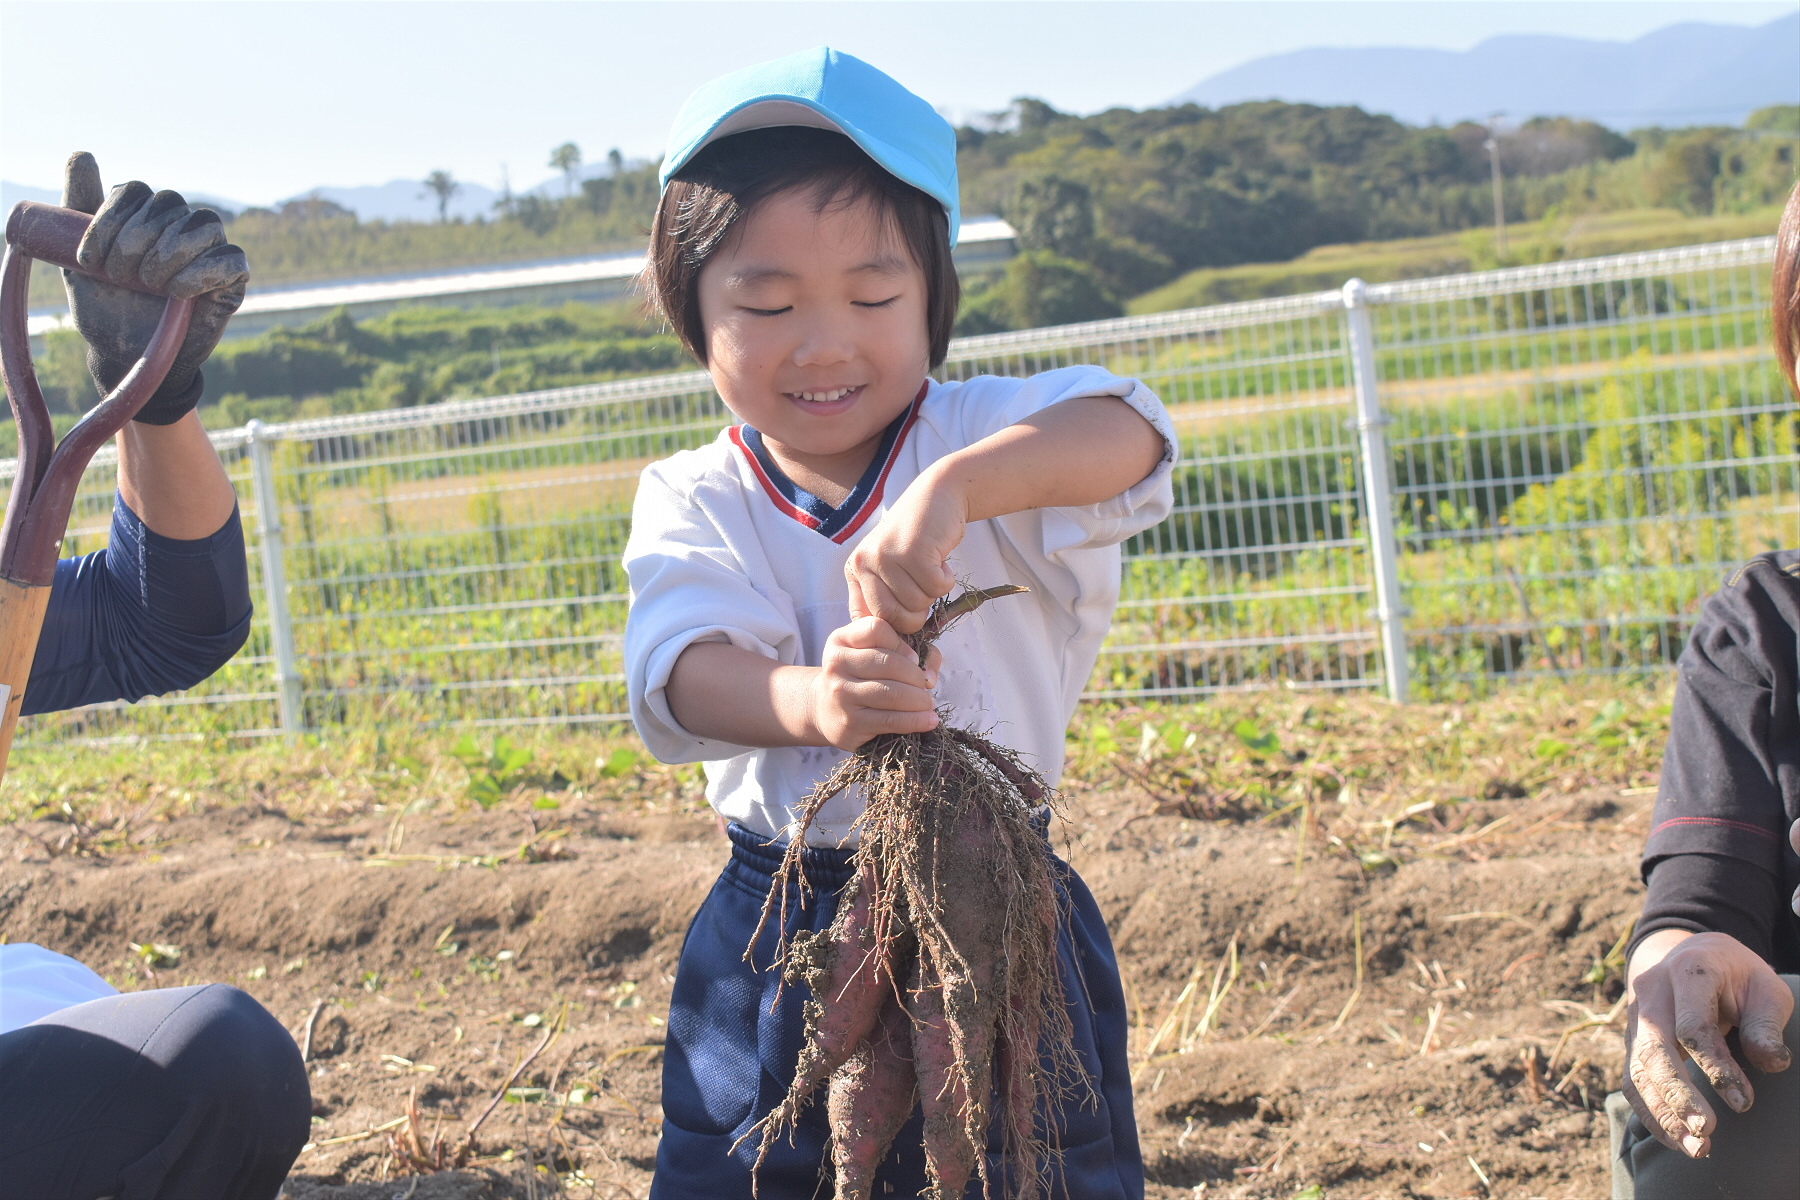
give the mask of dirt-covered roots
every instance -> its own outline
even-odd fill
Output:
[[[924,1142],[932,1197],[957,1198],[978,1174],[990,1196],[1039,1197],[1055,1171],[1054,1110],[1069,1096],[1085,1096],[1090,1086],[1073,1048],[1073,1030],[1057,965],[1058,892],[1041,814],[1054,797],[1041,779],[1007,750],[946,722],[928,733],[877,737],[844,762],[810,797],[801,822],[804,830],[825,802],[846,788],[862,791],[867,807],[856,823],[855,871],[831,926],[821,933],[799,933],[784,942],[780,958],[787,981],[807,984],[806,1040],[790,1092],[762,1126],[763,1151],[789,1132],[818,1085],[828,1082],[828,1109],[839,1197],[867,1196],[874,1173],[917,1098],[924,1115]],[[803,836],[796,836],[778,873],[763,919],[773,919],[792,886],[802,886]],[[943,603],[928,632],[932,636],[1000,589]],[[1005,1169],[994,1171],[985,1152],[994,1120],[999,1120]]]

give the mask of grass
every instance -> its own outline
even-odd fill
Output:
[[[1508,254],[1498,255],[1492,230],[1481,229],[1415,238],[1321,246],[1291,261],[1198,269],[1128,302],[1127,311],[1135,315],[1333,289],[1355,276],[1373,284],[1516,265],[1600,256],[1773,234],[1781,211],[1777,205],[1742,214],[1694,217],[1671,209],[1647,209],[1553,217],[1508,229]]]
[[[1127,781],[1203,817],[1296,819],[1302,805],[1329,800],[1348,811],[1377,817],[1376,831],[1352,851],[1370,862],[1400,851],[1421,831],[1450,837],[1465,833],[1457,813],[1473,801],[1608,784],[1629,788],[1653,785],[1667,735],[1673,680],[1663,676],[1649,683],[1610,679],[1523,684],[1471,702],[1394,706],[1374,695],[1273,691],[1223,695],[1192,703],[1082,706],[1068,730],[1066,788],[1111,787]],[[66,826],[65,854],[103,856],[132,851],[147,830],[183,815],[243,805],[276,805],[296,819],[325,822],[422,806],[471,810],[496,804],[551,811],[578,798],[633,811],[706,811],[699,767],[657,764],[627,726],[592,729],[525,728],[512,731],[503,747],[511,764],[489,797],[487,755],[456,731],[392,727],[246,745],[226,739],[88,747],[26,744],[15,749],[0,800],[0,821],[41,820]]]

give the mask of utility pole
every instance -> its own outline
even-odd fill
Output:
[[[1501,259],[1507,255],[1507,248],[1500,152],[1500,119],[1504,114],[1496,113],[1491,115],[1488,122],[1489,137],[1484,146],[1490,156],[1496,242],[1496,253]]]

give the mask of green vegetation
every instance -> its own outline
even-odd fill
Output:
[[[1378,260],[1365,277],[1396,277],[1635,248],[1667,243],[1655,223],[1678,229],[1680,218],[1743,216],[1731,229],[1773,230],[1770,206],[1780,204],[1795,179],[1800,107],[1765,108],[1739,129],[1641,130],[1626,138],[1588,122],[1542,117],[1500,137],[1508,219],[1533,228],[1502,256],[1478,235],[1376,252],[1368,244],[1491,228],[1493,213],[1484,126],[1418,129],[1355,109],[1263,102],[1210,110],[1195,106],[1072,117],[1034,100],[1020,100],[997,130],[959,130],[965,208],[998,210],[1018,229],[1023,249],[1048,257],[972,288],[963,331],[1025,326],[1038,310],[1030,289],[1047,271],[1065,321],[1176,307],[1341,284],[1330,262],[1290,261],[1320,246],[1341,246],[1347,257]],[[1614,228],[1617,238],[1589,236],[1598,215],[1650,209]]]
[[[489,219],[452,219],[433,223],[365,221],[330,201],[311,199],[292,200],[278,210],[248,209],[229,222],[230,236],[247,251],[257,283],[269,284],[442,269],[502,262],[565,257],[641,247],[648,228],[658,193],[654,166],[625,167],[619,164],[615,175],[586,179],[574,193],[561,199],[533,195],[503,196]]]
[[[1066,787],[1076,790],[1134,784],[1182,798],[1200,816],[1261,815],[1283,823],[1297,819],[1297,799],[1318,798],[1377,818],[1365,868],[1384,869],[1458,807],[1555,788],[1653,786],[1668,728],[1672,680],[1665,675],[1650,683],[1596,679],[1523,685],[1472,703],[1395,707],[1370,694],[1264,692],[1213,697],[1203,704],[1086,705],[1068,729]],[[14,748],[0,804],[0,822],[43,822],[64,836],[44,838],[64,854],[92,858],[153,851],[177,817],[269,802],[299,821],[479,809],[482,800],[467,790],[457,734],[391,724],[290,741],[185,741],[86,747],[72,755],[66,745],[28,742]],[[656,763],[627,724],[589,730],[521,729],[514,742],[530,759],[495,806],[527,812],[598,805],[614,812],[705,811],[699,766]],[[460,952],[456,929],[445,929],[434,949],[448,958]],[[1414,806],[1421,800],[1436,801],[1437,813]]]
[[[213,411],[202,414],[209,424],[222,429],[256,417],[266,420],[411,406],[458,398],[499,395],[684,369],[692,364],[674,338],[650,327],[634,304],[600,305],[570,303],[552,308],[520,307],[473,309],[408,308],[357,323],[342,311],[296,329],[275,329],[257,337],[223,343],[206,369],[208,394],[219,398]]]
[[[463,764],[469,775],[467,795],[482,808],[489,808],[503,800],[522,778],[522,774],[533,760],[532,752],[515,744],[512,739],[504,735],[497,736],[488,750],[481,749],[473,734],[464,734],[451,748],[450,754]]]
[[[1800,105],[1761,110],[1742,129],[1642,130],[1627,139],[1590,123],[1540,118],[1501,138],[1510,229],[1504,255],[1494,244],[1483,127],[1417,129],[1354,109],[1260,102],[1211,111],[1196,106],[1076,117],[1024,99],[990,128],[959,130],[966,209],[1001,211],[1019,231],[1024,252],[1004,269],[967,280],[958,333],[977,334],[1332,288],[1354,275],[1375,282],[1757,235],[1770,231],[1795,171]],[[428,403],[677,370],[689,365],[673,341],[628,306],[564,305],[554,309],[408,310],[357,323],[340,314],[304,327],[226,343],[208,368],[209,422],[218,425]],[[320,198],[237,214],[230,226],[264,283],[551,257],[641,244],[656,198],[655,169],[612,158],[612,174],[575,183],[580,149],[565,143],[550,155],[569,183],[564,198],[504,197],[489,220],[424,223],[366,222]],[[38,366],[52,409],[65,426],[91,401],[77,336],[55,333]],[[60,302],[60,280],[40,263],[33,303]]]
[[[1129,301],[1125,309],[1134,314],[1166,311],[1336,288],[1353,276],[1375,283],[1495,268],[1764,236],[1773,231],[1779,218],[1779,204],[1740,214],[1692,217],[1671,208],[1547,216],[1536,222],[1508,227],[1508,254],[1498,255],[1492,227],[1411,239],[1322,246],[1288,262],[1201,268]]]
[[[1451,696],[1515,672],[1620,672],[1660,668],[1675,659],[1693,611],[1726,565],[1795,540],[1800,420],[1782,379],[1758,347],[1758,304],[1724,305],[1702,285],[1691,293],[1678,286],[1591,286],[1445,305],[1424,321],[1418,313],[1380,313],[1377,341],[1384,400],[1413,676],[1424,695]],[[1206,691],[1283,678],[1328,687],[1375,680],[1379,669],[1353,431],[1345,429],[1347,378],[1331,330],[1304,323],[1261,329],[1250,345],[1152,351],[1113,368],[1154,377],[1187,433],[1172,518],[1128,545],[1122,607],[1098,689]],[[1240,396],[1276,401],[1275,412],[1209,417]],[[1583,335],[1604,322],[1605,337]]]
[[[1492,225],[1486,127],[1417,128],[1354,108],[1257,102],[1213,110],[1192,106],[1074,116],[1022,98],[992,121],[958,130],[965,212],[999,211],[1019,230],[1025,249],[1048,255],[1002,279],[974,283],[965,331],[1028,326],[1047,313],[1073,320],[1104,315],[1197,269],[1289,261],[1317,247],[1435,236]],[[571,142],[551,150],[549,161],[567,180],[563,197],[503,195],[490,217],[432,222],[364,222],[329,201],[310,197],[234,215],[230,234],[248,252],[259,285],[553,258],[642,246],[657,197],[656,164],[628,164],[613,152],[610,174],[576,183],[581,151]],[[1589,122],[1543,116],[1500,137],[1508,221],[1532,225],[1550,218],[1576,228],[1594,214],[1665,208],[1692,217],[1754,214],[1781,200],[1795,178],[1800,106],[1777,106],[1754,113],[1743,128],[1644,129],[1625,137]],[[33,306],[61,303],[56,273],[43,267],[33,280]],[[1034,303],[1033,286],[1045,282],[1057,295],[1052,304]],[[427,182],[445,202],[456,183],[446,176]]]
[[[357,323],[341,310],[309,325],[223,342],[205,368],[207,400],[201,415],[209,428],[226,429],[255,418],[271,421],[426,404],[448,399],[497,395],[685,369],[693,365],[675,340],[647,323],[636,306],[571,303],[551,308],[519,307],[474,310],[409,308]],[[85,369],[85,345],[73,330],[52,332],[35,365],[60,434],[94,399],[94,389]],[[12,453],[12,426],[0,426],[0,453]]]
[[[629,302],[607,306],[571,303],[552,308],[406,309],[357,323],[341,312],[308,325],[225,342],[207,368],[209,400],[202,417],[212,429],[239,425],[253,417],[273,421],[509,393],[690,369],[692,365],[676,341]],[[1319,247],[1290,262],[1201,269],[1130,301],[1131,312],[1151,312],[1332,288],[1355,275],[1375,283],[1498,266],[1491,229],[1414,239]],[[1741,214],[1692,218],[1671,210],[1638,210],[1546,219],[1510,230],[1508,262],[1535,262],[1756,236],[1773,228],[1778,210],[1772,207]],[[1067,323],[1122,311],[1083,263],[1048,251],[1027,251],[996,276],[971,283],[958,330],[966,334]],[[81,339],[72,331],[57,331],[37,359],[38,373],[60,433],[93,398]],[[12,453],[11,425],[0,425],[0,453]]]

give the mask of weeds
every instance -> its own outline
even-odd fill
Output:
[[[1521,832],[1517,812],[1493,813],[1487,802],[1603,785],[1637,788],[1653,785],[1667,733],[1670,680],[1651,685],[1612,681],[1526,685],[1474,704],[1393,706],[1374,696],[1304,696],[1271,692],[1218,697],[1194,705],[1094,707],[1082,710],[1068,733],[1069,779],[1098,786],[1134,785],[1149,796],[1151,805],[1126,819],[1150,814],[1296,825],[1296,871],[1322,853],[1355,861],[1369,873],[1387,871],[1429,844],[1433,852],[1475,852],[1484,844]]]
[[[467,795],[482,808],[491,808],[505,798],[519,782],[521,773],[530,765],[534,757],[531,751],[515,745],[509,736],[501,735],[495,738],[490,749],[485,751],[480,748],[473,734],[464,734],[452,747],[450,753],[464,765],[468,772]]]
[[[171,968],[179,964],[183,952],[181,946],[156,942],[129,942],[129,948],[145,967],[151,970]]]
[[[487,767],[470,768],[430,730],[411,736],[392,729],[348,730],[293,742],[169,741],[85,747],[76,755],[65,745],[17,746],[0,799],[0,825],[16,824],[46,853],[99,857],[154,850],[168,834],[168,825],[186,815],[221,808],[262,806],[293,821],[338,820],[358,814],[415,812],[480,802],[454,781],[485,775]],[[502,749],[531,758],[495,781],[502,795],[536,800],[555,788],[559,804],[591,801],[624,811],[685,811],[704,807],[698,766],[663,766],[648,755],[634,735],[623,729],[541,729],[516,732]],[[493,743],[475,751],[491,762]]]

